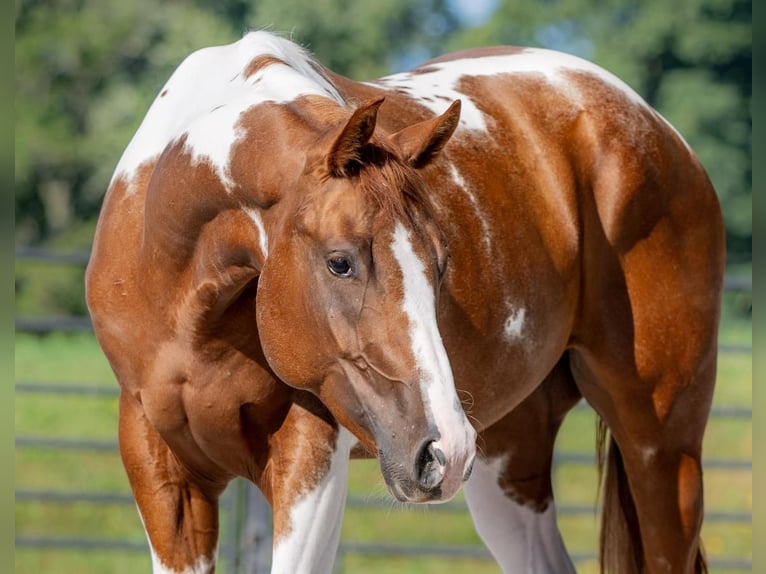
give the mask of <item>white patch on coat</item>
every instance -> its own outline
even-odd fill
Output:
[[[461,59],[426,65],[422,73],[403,72],[382,78],[371,84],[386,89],[403,91],[436,114],[442,113],[445,106],[445,98],[450,101],[458,99],[463,100],[459,128],[484,132],[488,129],[487,118],[472,99],[460,89],[460,80],[465,77],[492,76],[503,74],[527,74],[540,76],[577,102],[579,96],[566,72],[583,72],[596,77],[623,93],[629,101],[648,109],[648,105],[630,86],[609,72],[590,62],[572,55],[551,50],[530,48],[514,54]]]
[[[464,489],[469,509],[478,533],[505,573],[544,574],[575,574],[574,566],[567,552],[557,525],[555,506],[552,500],[543,512],[537,512],[531,507],[519,504],[507,495],[499,484],[499,480],[507,465],[508,457],[502,456],[487,460],[477,457],[472,474]]]
[[[455,183],[465,194],[474,212],[476,218],[480,223],[482,227],[482,242],[488,255],[491,254],[492,244],[492,235],[490,226],[487,217],[474,193],[460,172],[454,164],[450,164],[450,173],[452,178]]]
[[[340,103],[342,99],[336,88],[314,69],[310,56],[296,44],[266,31],[256,31],[248,34],[235,43],[201,49],[188,56],[175,71],[152,104],[138,130],[122,155],[111,182],[121,177],[131,178],[142,164],[159,156],[168,145],[186,135],[186,148],[196,161],[209,161],[225,185],[231,186],[228,165],[232,145],[243,135],[238,126],[241,114],[253,106],[266,102],[285,103],[305,95],[318,95],[332,99]],[[247,78],[243,73],[252,60],[260,56],[272,56],[284,61],[287,65],[272,64]]]
[[[452,371],[437,324],[434,291],[426,276],[424,265],[415,252],[407,230],[400,222],[395,225],[392,249],[403,276],[403,309],[409,320],[410,328],[409,334],[413,353],[421,378],[421,387],[426,409],[426,415],[436,427],[441,438],[434,443],[434,447],[441,449],[447,460],[442,490],[446,499],[455,494],[462,483],[462,479],[475,454],[476,433],[461,408],[455,408],[460,404],[457,398]]]
[[[521,339],[523,331],[525,319],[526,311],[523,307],[518,309],[511,309],[510,313],[506,319],[504,325],[504,336],[507,341],[512,343]]]
[[[258,230],[259,238],[259,246],[263,260],[264,260],[268,257],[269,247],[268,236],[260,213],[258,210],[250,208],[243,208],[243,210],[253,222]]]
[[[654,460],[657,454],[658,450],[656,447],[651,446],[645,447],[641,450],[641,456],[644,466],[650,465]]]
[[[290,529],[288,535],[280,540],[276,540],[273,554],[271,574],[292,574],[306,572],[332,572],[339,539],[346,499],[348,467],[350,451],[356,440],[350,432],[340,427],[335,449],[328,472],[314,489],[302,495],[290,511]]]

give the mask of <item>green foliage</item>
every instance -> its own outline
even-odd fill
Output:
[[[376,2],[361,2],[350,0],[282,0],[278,2],[256,2],[250,20],[272,28],[276,31],[290,33],[294,40],[309,48],[324,65],[337,72],[359,80],[371,79],[387,73],[397,66],[398,61],[413,50],[424,53],[426,57],[442,50],[444,38],[457,28],[457,21],[447,8],[445,0],[380,0]]]
[[[17,3],[16,34],[16,152],[15,156],[17,240],[22,243],[40,243],[65,232],[79,220],[95,218],[114,166],[162,84],[186,55],[201,47],[234,41],[249,28],[267,27],[293,34],[295,40],[315,51],[322,61],[340,73],[369,78],[387,71],[404,52],[424,45],[429,55],[441,48],[441,38],[458,26],[444,0],[388,0],[372,3],[331,0],[291,0],[250,2],[240,0],[155,3],[148,0],[42,0]]]
[[[97,212],[114,168],[156,93],[182,59],[196,48],[234,41],[249,29],[266,27],[288,34],[308,48],[330,69],[357,79],[369,79],[448,50],[491,44],[541,45],[582,55],[605,66],[637,89],[673,123],[696,150],[714,182],[724,208],[730,255],[735,261],[750,261],[752,248],[751,79],[751,2],[747,0],[682,0],[671,5],[662,0],[608,0],[547,0],[543,2],[501,2],[488,22],[471,28],[456,15],[453,0],[380,0],[372,3],[347,0],[204,0],[156,2],[146,0],[20,0],[16,3],[15,214],[17,243],[88,249]],[[58,313],[82,311],[80,277],[56,280],[54,296],[34,282],[50,283],[49,278],[33,274],[17,282],[18,296],[23,308]]]
[[[127,2],[97,0],[21,2],[17,12],[16,41],[16,219],[19,241],[36,242],[66,231],[79,220],[95,218],[107,183],[122,151],[132,136],[155,93],[186,54],[205,45],[230,41],[235,35],[228,23],[217,19],[206,10],[175,2],[159,3],[142,0]]]
[[[405,511],[390,500],[376,461],[354,461],[350,468],[350,493],[365,500],[390,502],[390,507],[374,510],[347,509],[342,526],[343,543],[435,544],[478,545],[479,541],[467,514],[420,506]],[[19,490],[48,489],[60,492],[84,491],[129,494],[128,483],[117,452],[79,452],[63,449],[17,448],[15,460],[16,485]],[[15,342],[16,381],[45,381],[54,384],[87,384],[102,388],[116,388],[112,373],[92,334],[42,336],[18,335]],[[107,441],[116,440],[118,408],[115,396],[90,397],[17,393],[15,403],[15,429],[18,436],[49,436]],[[17,536],[75,537],[142,542],[145,537],[134,505],[40,503],[18,500],[14,511]],[[110,553],[17,547],[16,573],[61,572],[145,572],[149,567],[149,552]],[[424,556],[392,557],[349,554],[340,559],[342,572],[388,573],[499,572],[496,564]],[[705,508],[714,512],[750,512],[752,508],[752,471],[709,467],[705,473]],[[721,418],[711,420],[706,433],[704,451],[706,458],[749,460],[752,456],[752,421]],[[718,380],[714,405],[749,407],[752,403],[752,355],[722,353],[719,359]],[[750,523],[705,521],[702,537],[710,559],[752,557],[752,531]],[[597,473],[595,465],[569,463],[558,465],[553,479],[558,505],[592,505],[596,498]],[[577,409],[568,415],[557,439],[559,453],[593,453],[595,441],[593,412]],[[599,523],[594,515],[560,515],[561,529],[570,553],[594,552]],[[750,322],[729,324],[725,317],[722,342],[752,342]],[[578,572],[598,573],[594,561],[578,562]],[[232,572],[225,564],[216,571]],[[229,524],[224,514],[222,526]]]

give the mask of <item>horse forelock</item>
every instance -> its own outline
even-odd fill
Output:
[[[378,165],[369,165],[360,171],[360,188],[370,199],[376,203],[386,216],[392,219],[404,218],[410,220],[414,219],[421,210],[428,210],[429,204],[423,181],[417,172],[397,159],[397,158],[387,150],[383,152],[387,160]],[[379,150],[386,149],[381,147],[375,147]]]
[[[416,169],[403,162],[390,144],[384,138],[374,137],[369,143],[361,148],[356,168],[351,170],[345,178],[362,193],[364,198],[371,203],[388,222],[401,221],[411,224],[424,223],[423,218],[435,226],[434,203],[422,177]],[[322,179],[329,180],[332,176],[325,172]]]

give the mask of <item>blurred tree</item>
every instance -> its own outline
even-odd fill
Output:
[[[547,0],[537,3],[507,0],[498,7],[491,20],[483,25],[456,35],[451,41],[452,48],[489,44],[508,44],[542,46],[577,54],[602,65],[632,86],[677,127],[700,157],[713,181],[722,203],[727,227],[730,259],[750,262],[752,254],[751,70],[752,56],[751,0],[681,0],[671,3],[661,0]]]
[[[459,24],[444,0],[382,0],[372,3],[343,0],[171,0],[159,3],[149,0],[17,0],[16,5],[16,121],[15,131],[16,239],[18,244],[42,244],[85,249],[90,245],[99,208],[114,167],[159,89],[184,57],[200,47],[233,42],[249,29],[266,27],[292,35],[294,39],[316,53],[321,62],[339,72],[364,80],[389,71],[414,51],[425,58],[443,50],[443,42]],[[85,313],[81,270],[48,270],[23,261],[16,268],[16,304],[18,313]]]
[[[373,79],[397,69],[402,61],[409,61],[414,57],[424,60],[445,50],[446,41],[459,26],[458,20],[450,10],[446,0],[379,0],[375,2],[362,2],[355,0],[279,0],[255,3],[250,20],[272,28],[276,31],[289,33],[297,41],[311,50],[325,66],[337,72],[359,80]],[[285,21],[290,23],[289,28],[283,28]]]
[[[183,57],[200,47],[234,41],[249,29],[266,27],[289,35],[315,53],[320,61],[337,72],[362,80],[403,68],[448,49],[490,44],[541,45],[575,53],[598,62],[630,83],[679,128],[700,156],[711,175],[724,205],[731,253],[750,261],[752,240],[751,201],[751,2],[747,0],[680,0],[670,5],[662,0],[546,0],[539,2],[504,0],[487,23],[465,30],[455,8],[470,0],[380,0],[371,3],[354,0],[130,0],[16,0],[16,123],[15,130],[16,236],[18,244],[53,244],[87,249],[105,189],[118,160],[158,90]],[[41,303],[41,297],[29,295],[27,306],[43,312],[64,310],[58,303]],[[19,287],[17,303],[34,290]],[[75,278],[77,292],[81,291],[80,278]]]
[[[35,242],[68,230],[79,221],[95,218],[108,180],[122,150],[130,139],[155,93],[183,56],[204,44],[230,41],[234,35],[228,23],[203,10],[174,2],[159,3],[143,0],[124,2],[117,0],[30,0],[17,3],[16,28],[16,132],[15,160],[17,240],[26,243]]]

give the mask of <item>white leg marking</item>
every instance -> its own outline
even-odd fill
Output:
[[[573,564],[569,557],[557,526],[555,507],[552,500],[544,512],[539,513],[528,507],[519,504],[507,496],[498,484],[498,479],[507,459],[502,457],[486,461],[477,457],[471,477],[465,487],[466,499],[477,531],[503,570],[504,574],[557,574],[576,573]]]
[[[356,440],[346,429],[341,428],[329,470],[316,489],[304,495],[290,511],[291,530],[286,537],[276,542],[273,556],[271,574],[306,574],[311,573],[324,574],[332,571],[340,535],[343,513],[346,499],[349,452]]]
[[[195,564],[181,571],[177,571],[164,565],[152,549],[152,569],[153,574],[208,574],[213,571],[214,561],[208,558],[203,556],[198,559]]]
[[[182,571],[178,571],[165,565],[157,554],[151,543],[140,508],[136,507],[143,527],[146,534],[151,554],[152,564],[152,574],[208,574],[212,571],[217,559],[218,551],[217,546],[211,557],[200,556],[195,563]]]
[[[445,499],[451,498],[460,487],[464,474],[474,457],[476,433],[468,421],[457,397],[451,368],[437,324],[434,292],[426,277],[424,265],[415,253],[409,238],[409,233],[401,223],[396,223],[392,249],[403,275],[404,302],[403,306],[410,323],[410,336],[413,352],[421,377],[421,386],[426,408],[426,415],[430,417],[441,436],[434,446],[441,449],[447,460],[445,477],[441,487]]]

